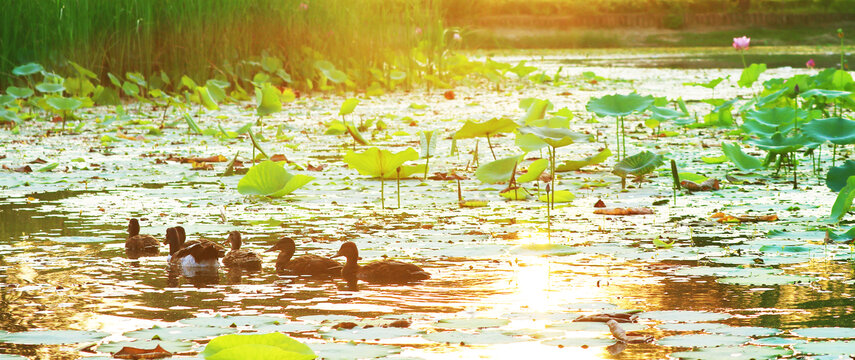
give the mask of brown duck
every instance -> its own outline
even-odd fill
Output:
[[[340,249],[334,257],[345,256],[347,260],[341,272],[342,277],[346,279],[356,279],[374,283],[395,283],[399,284],[424,280],[430,278],[430,274],[426,272],[418,266],[413,264],[392,260],[386,260],[376,261],[363,266],[358,265],[357,260],[359,259],[357,245],[349,241],[341,245]]]
[[[177,264],[183,267],[191,267],[214,268],[219,267],[219,261],[217,260],[225,255],[225,247],[206,239],[202,239],[187,241],[184,227],[178,226],[167,230],[167,241],[170,247],[170,256],[167,260],[173,264]]]
[[[147,256],[157,256],[159,253],[159,241],[155,238],[153,236],[140,234],[140,227],[139,220],[133,217],[128,224],[128,237],[125,244],[126,252],[129,257],[135,258]]]
[[[276,263],[276,268],[277,272],[287,273],[297,275],[324,276],[339,276],[341,273],[342,265],[333,259],[312,254],[308,254],[292,259],[296,249],[293,239],[286,237],[282,237],[275,245],[265,252],[280,251]]]
[[[231,249],[223,258],[223,266],[234,268],[239,268],[252,271],[260,270],[262,266],[262,259],[258,254],[250,250],[241,249],[242,242],[241,239],[241,235],[239,231],[233,231],[229,234],[228,241],[231,245]]]

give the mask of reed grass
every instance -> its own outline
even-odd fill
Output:
[[[429,29],[440,23],[440,6],[421,0],[8,0],[0,13],[0,86],[6,87],[14,80],[10,70],[15,66],[34,61],[63,73],[68,60],[77,62],[105,78],[107,72],[123,76],[126,72],[141,72],[148,75],[163,71],[174,80],[185,74],[198,81],[218,76],[225,69],[240,68],[240,64],[265,52],[283,59],[286,69],[298,82],[315,75],[312,64],[317,59],[329,60],[342,70],[380,67],[406,54],[419,40],[414,28]]]

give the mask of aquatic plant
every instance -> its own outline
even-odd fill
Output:
[[[215,360],[258,359],[309,360],[313,359],[318,356],[307,346],[288,336],[279,332],[273,332],[265,334],[231,334],[218,336],[210,341],[200,355],[206,359]]]
[[[289,194],[314,180],[314,177],[300,174],[290,174],[281,163],[268,160],[260,163],[250,168],[246,175],[242,177],[237,186],[238,193],[246,195],[256,195],[274,197],[281,197]]]
[[[381,150],[375,146],[360,153],[349,150],[343,160],[348,166],[356,170],[361,174],[380,179],[381,185],[381,208],[385,208],[385,190],[384,181],[387,179],[395,179],[406,178],[414,174],[426,171],[426,165],[404,166],[405,162],[419,159],[419,153],[410,147],[397,153],[393,153],[388,150]]]
[[[599,116],[605,117],[609,116],[616,117],[616,142],[618,149],[618,160],[622,160],[626,155],[625,131],[624,118],[627,116],[637,112],[642,112],[649,108],[654,102],[653,96],[641,96],[633,92],[632,94],[624,95],[617,94],[604,96],[600,98],[592,98],[586,105],[587,110],[593,112]]]
[[[739,52],[744,68],[747,68],[744,56],[744,51],[749,48],[750,40],[747,36],[743,36],[738,38],[733,38],[732,46]]]

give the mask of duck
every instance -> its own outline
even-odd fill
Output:
[[[222,261],[224,266],[228,267],[246,269],[244,270],[256,271],[261,269],[262,265],[262,259],[258,254],[250,250],[241,249],[242,242],[241,239],[241,235],[239,231],[231,231],[227,240],[231,246],[231,250],[224,256]]]
[[[394,260],[384,260],[372,262],[361,267],[357,262],[359,258],[358,253],[358,249],[355,243],[348,241],[343,243],[334,257],[344,256],[347,260],[341,271],[342,277],[346,279],[357,279],[372,283],[390,283],[399,284],[419,281],[429,279],[431,275],[416,265]]]
[[[180,226],[176,226],[167,230],[167,241],[170,247],[170,255],[167,260],[171,264],[176,264],[186,268],[192,268],[196,267],[205,268],[217,268],[219,265],[219,259],[225,255],[225,249],[222,245],[217,244],[210,240],[202,239],[186,241],[186,234],[184,228]]]
[[[329,276],[333,277],[341,274],[342,265],[338,262],[329,258],[312,254],[308,254],[292,259],[296,249],[295,243],[293,239],[289,237],[282,237],[275,245],[265,252],[280,251],[275,264],[277,272],[298,275],[323,276]]]
[[[159,253],[159,241],[154,237],[150,235],[141,235],[139,220],[136,218],[131,218],[128,227],[128,237],[125,244],[126,252],[130,257],[135,258],[147,256],[157,256]]]

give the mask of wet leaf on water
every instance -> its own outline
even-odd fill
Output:
[[[173,353],[177,353],[190,351],[193,347],[193,342],[189,341],[173,341],[151,340],[138,340],[136,341],[125,341],[104,343],[96,348],[97,352],[108,353],[114,353],[125,347],[131,347],[147,349],[158,347],[161,347],[165,350]]]
[[[453,329],[479,329],[493,327],[500,327],[509,324],[509,320],[505,319],[483,318],[458,318],[456,319],[443,319],[438,321],[434,326],[438,328]]]
[[[256,326],[273,324],[286,321],[284,320],[286,319],[268,316],[261,316],[235,315],[225,316],[218,315],[211,317],[197,317],[180,320],[179,323],[198,326],[223,327]]]
[[[792,355],[793,351],[785,348],[777,347],[743,346],[719,346],[717,347],[707,347],[698,349],[693,351],[675,352],[669,355],[670,357],[682,359],[703,360],[716,360],[721,359],[744,360],[752,360],[775,359]]]
[[[416,336],[422,332],[413,329],[405,328],[383,327],[376,327],[362,328],[358,327],[351,329],[341,329],[332,331],[324,332],[320,334],[322,338],[329,338],[345,340],[352,340],[356,341],[361,340],[368,340],[387,339]]]
[[[678,347],[686,347],[690,348],[701,347],[713,347],[720,346],[741,345],[747,343],[750,339],[749,337],[741,336],[722,335],[702,334],[688,334],[686,335],[677,335],[669,336],[656,340],[656,344],[663,346]]]
[[[732,317],[728,314],[700,311],[664,310],[662,311],[651,311],[639,313],[638,317],[642,319],[646,319],[664,322],[706,322],[723,320]]]
[[[755,286],[766,285],[782,285],[813,282],[817,279],[813,277],[798,275],[760,275],[762,276],[750,277],[735,277],[721,278],[716,280],[717,282],[722,284]]]
[[[855,353],[855,341],[813,341],[815,342],[804,343],[800,343],[793,345],[793,349],[797,352],[801,354],[826,355],[849,355]]]
[[[720,327],[715,327],[707,330],[707,332],[718,334],[739,336],[760,337],[764,337],[779,334],[781,330],[772,328],[747,326],[724,326]]]
[[[210,337],[237,332],[235,328],[224,328],[206,327],[190,326],[182,327],[174,326],[160,327],[156,326],[152,328],[132,331],[122,334],[127,337],[146,340],[150,339],[155,340],[163,340],[167,341],[204,339]]]
[[[538,200],[542,202],[548,202],[550,201],[554,203],[565,203],[572,202],[575,198],[575,194],[569,191],[563,190],[559,190],[555,191],[552,191],[547,194],[542,195],[538,197]]]
[[[556,166],[555,171],[558,172],[575,171],[580,169],[584,167],[598,164],[602,163],[610,157],[612,156],[612,152],[607,148],[605,148],[596,154],[585,158],[581,160],[568,160],[561,163]]]
[[[855,338],[855,328],[835,327],[814,327],[810,328],[804,328],[791,330],[791,333],[796,336],[814,339],[844,339]]]
[[[494,330],[490,330],[474,333],[459,331],[444,331],[431,333],[423,336],[424,339],[440,343],[446,343],[454,345],[462,344],[463,345],[480,345],[503,344],[507,344],[515,342],[524,341],[524,339],[507,335],[500,331]]]
[[[619,216],[634,215],[647,215],[656,213],[652,209],[646,208],[609,208],[605,209],[600,209],[594,210],[593,214],[604,215],[615,215]]]
[[[113,357],[120,359],[157,359],[172,356],[172,353],[163,349],[160,345],[158,345],[151,349],[146,349],[131,347],[124,347],[117,352],[113,353]]]
[[[331,360],[339,360],[366,359],[383,357],[399,353],[401,349],[397,346],[365,344],[343,343],[311,343],[311,348],[317,353],[319,358]]]
[[[36,330],[30,331],[10,333],[0,336],[0,343],[30,345],[47,345],[72,344],[97,341],[109,335],[106,333],[94,331],[60,330]]]

